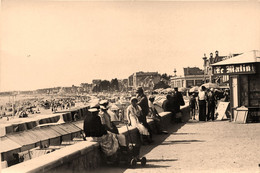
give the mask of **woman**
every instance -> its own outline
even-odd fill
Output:
[[[144,143],[144,138],[147,139],[148,144],[149,143],[151,142],[150,135],[147,128],[146,128],[139,122],[138,117],[140,117],[142,114],[142,110],[140,106],[138,104],[137,106],[138,99],[136,97],[132,97],[130,101],[131,101],[131,105],[129,105],[127,109],[127,113],[128,125],[131,126],[136,127],[138,130],[140,134],[141,139],[141,143]]]
[[[111,121],[111,117],[108,112],[108,102],[107,100],[103,100],[99,103],[100,105],[101,111],[99,113],[100,119],[101,117],[101,122],[105,127],[106,130],[116,134],[119,134],[118,130],[114,123],[112,122]]]

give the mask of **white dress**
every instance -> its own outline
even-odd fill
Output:
[[[139,121],[137,117],[141,115],[141,111],[142,111],[141,107],[137,105],[137,107],[136,108],[131,105],[129,105],[127,109],[127,115],[129,122],[130,120],[131,126],[136,127],[139,131],[141,135],[149,135],[148,129],[145,128]]]

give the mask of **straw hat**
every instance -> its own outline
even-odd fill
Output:
[[[96,108],[91,108],[87,110],[90,112],[98,112],[100,110]]]

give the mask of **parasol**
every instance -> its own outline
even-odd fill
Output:
[[[214,83],[206,83],[200,86],[205,86],[207,88],[220,88],[218,84]]]

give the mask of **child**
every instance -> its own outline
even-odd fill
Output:
[[[195,93],[193,93],[190,98],[189,102],[190,110],[190,119],[196,120],[195,117],[196,110],[197,106],[197,104],[195,96],[196,96]]]

